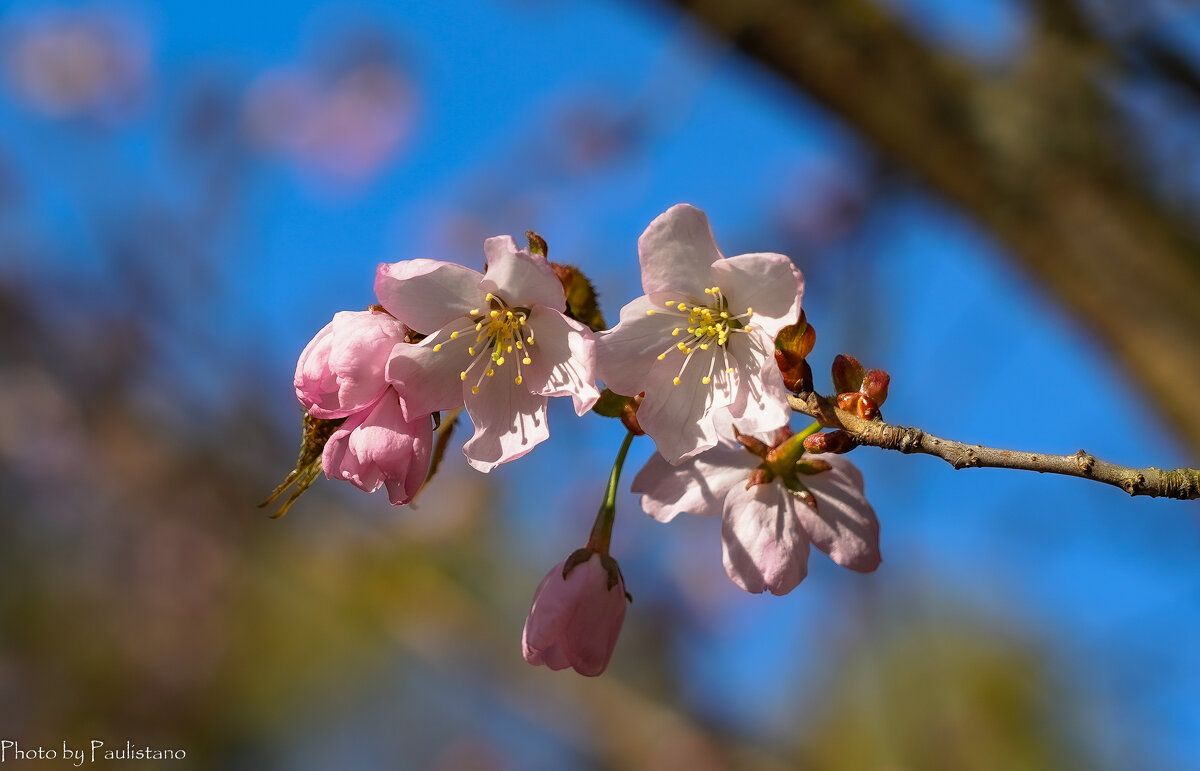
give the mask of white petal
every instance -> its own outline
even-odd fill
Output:
[[[638,421],[645,433],[653,438],[659,452],[669,463],[678,464],[684,459],[714,446],[718,440],[711,411],[725,405],[726,392],[714,390],[712,384],[704,384],[702,378],[709,372],[716,351],[696,351],[683,369],[679,369],[680,364],[672,357],[656,362],[652,368],[645,389],[645,397],[638,410]],[[680,380],[678,385],[673,384],[676,377]]]
[[[657,355],[671,349],[679,337],[672,337],[671,332],[678,324],[680,319],[665,312],[662,306],[654,303],[645,295],[634,300],[622,308],[618,325],[611,329],[599,333],[596,338],[597,378],[614,392],[628,396],[634,396],[646,389],[650,370],[657,361]],[[654,310],[655,314],[647,315],[648,310]]]
[[[761,331],[756,330],[749,333],[732,335],[728,346],[732,356],[737,362],[739,390],[728,411],[740,432],[754,434],[772,431],[788,423],[792,413],[787,401],[788,394],[773,355],[773,345]]]
[[[511,236],[496,236],[485,241],[485,252],[487,259],[487,269],[480,287],[497,295],[511,306],[532,307],[536,305],[543,305],[562,312],[566,308],[565,295],[561,283],[546,261],[519,249]]]
[[[420,333],[427,334],[446,325],[454,318],[467,315],[471,309],[478,309],[483,303],[486,290],[479,288],[484,275],[458,264],[426,259],[415,259],[391,264],[381,264],[378,268],[375,285],[376,296],[385,309],[401,322]]]
[[[780,329],[798,320],[804,284],[803,277],[787,256],[771,253],[757,253],[736,256],[713,264],[711,270],[711,281],[722,290],[730,305],[730,312],[735,315],[744,313],[749,306],[754,312],[749,322],[763,329],[773,339]]]
[[[646,294],[661,292],[680,292],[692,298],[703,298],[709,275],[710,266],[723,257],[716,245],[708,219],[702,211],[686,204],[679,204],[672,207],[652,221],[639,239],[638,246],[643,289]]]
[[[595,385],[595,340],[592,332],[583,325],[543,306],[532,309],[528,324],[536,342],[527,349],[532,363],[523,370],[523,378],[528,381],[529,387],[546,396],[571,396],[578,415],[582,416],[594,405],[600,395]]]
[[[461,337],[452,341],[447,330],[439,330],[417,344],[398,344],[394,348],[386,370],[387,379],[397,390],[406,420],[413,420],[420,416],[461,406],[464,398],[464,385],[459,375],[471,361],[465,350],[473,338]],[[434,351],[434,346],[442,345],[440,351]]]
[[[721,443],[715,447],[676,466],[671,465],[657,453],[650,458],[633,480],[630,491],[642,494],[641,501],[644,512],[662,522],[668,522],[681,512],[699,516],[715,516],[722,512],[725,498],[730,489],[738,485],[745,485],[750,473],[761,461],[741,447]]]
[[[486,473],[501,463],[521,457],[550,436],[546,420],[546,396],[530,393],[526,384],[518,385],[507,375],[508,367],[491,377],[485,377],[480,385],[478,395],[467,391],[465,395],[466,409],[475,427],[475,435],[464,445],[463,452],[472,468]]]

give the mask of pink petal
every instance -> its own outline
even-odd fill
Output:
[[[482,379],[478,394],[465,392],[465,407],[476,429],[473,437],[464,444],[463,451],[470,465],[477,470],[485,473],[502,463],[521,457],[549,436],[546,414],[546,396],[529,392],[527,384],[517,385],[504,368],[493,377]]]
[[[524,368],[524,376],[530,387],[545,396],[571,396],[578,416],[582,416],[594,405],[600,395],[595,385],[595,342],[592,332],[583,325],[543,306],[533,308],[527,324],[536,342],[527,349],[532,362]]]
[[[823,454],[818,456],[835,467],[829,471],[800,478],[818,501],[817,511],[797,500],[795,507],[799,521],[816,547],[826,553],[839,565],[861,572],[872,572],[881,562],[879,539],[880,527],[874,511],[865,498],[862,474],[852,462],[843,456]]]
[[[694,206],[679,204],[670,208],[651,222],[638,241],[638,247],[643,289],[647,296],[659,292],[679,292],[694,300],[705,296],[703,290],[708,287],[710,265],[722,258],[706,215]]]
[[[721,288],[730,305],[730,313],[735,315],[744,313],[748,307],[754,310],[750,323],[764,330],[772,341],[779,330],[797,320],[804,286],[803,277],[787,256],[771,253],[756,253],[737,256],[712,264],[710,281]]]
[[[403,340],[403,330],[399,322],[388,314],[368,311],[356,312],[342,311],[309,342],[299,358],[294,380],[297,398],[315,418],[345,417],[374,403],[387,386],[383,371],[394,344]]]
[[[646,389],[650,370],[657,362],[657,355],[669,350],[679,338],[671,336],[671,332],[678,324],[679,319],[662,312],[662,305],[651,302],[650,298],[642,295],[622,308],[619,323],[612,329],[598,333],[596,339],[597,378],[613,391],[626,396],[634,396]],[[656,310],[655,314],[647,315],[647,310]]]
[[[761,461],[740,447],[721,443],[711,449],[676,466],[671,465],[656,452],[634,478],[630,491],[642,494],[641,504],[645,512],[659,521],[666,522],[683,512],[698,516],[714,516],[722,513],[726,495],[736,485],[745,485],[751,470]]]
[[[447,325],[455,318],[468,315],[469,311],[485,305],[484,300],[487,290],[480,287],[483,276],[478,272],[457,264],[426,259],[416,259],[390,264],[381,264],[378,268],[375,285],[376,296],[385,309],[408,327],[425,335]]]
[[[809,540],[785,499],[788,494],[779,483],[756,485],[747,490],[742,486],[732,488],[726,499],[722,525],[723,559],[727,573],[733,582],[748,592],[760,593],[766,590],[777,595],[787,594],[806,576]]]
[[[400,401],[406,418],[412,418],[462,406],[464,398],[464,384],[459,374],[471,363],[466,348],[474,338],[465,336],[452,341],[446,331],[440,330],[416,344],[400,344],[395,346],[388,364],[386,378],[400,394]],[[443,346],[439,351],[432,350],[439,344]]]
[[[498,236],[485,240],[485,252],[487,259],[487,269],[481,287],[485,292],[490,291],[513,307],[531,307],[543,305],[558,311],[565,311],[566,304],[564,291],[561,283],[546,261],[519,249],[511,236]]]
[[[324,449],[322,460],[326,476],[331,479],[343,479],[368,492],[373,491],[386,484],[392,504],[400,505],[410,501],[422,484],[428,471],[432,446],[432,423],[428,414],[410,422],[405,420],[394,390],[388,389],[376,405],[352,415],[331,437]]]

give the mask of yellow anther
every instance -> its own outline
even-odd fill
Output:
[[[727,312],[723,311],[719,314],[722,319],[727,319],[729,318],[729,314]]]
[[[514,383],[518,385],[522,384],[523,380],[522,376],[521,375],[517,375],[514,379]]]
[[[522,342],[518,339],[515,343],[516,349],[521,350],[523,346],[522,347]]]
[[[467,377],[467,373],[465,370],[460,372],[460,379],[461,381],[465,381]]]
[[[482,330],[483,324],[482,320],[475,325],[475,330],[478,331]]]
[[[504,363],[505,359],[502,355],[495,360],[497,365],[501,367]]]
[[[475,348],[472,346],[468,346],[468,351],[469,355],[474,356],[476,352],[475,353]]]
[[[534,343],[534,337],[531,335],[526,338],[526,342],[531,345],[535,344]]]
[[[532,364],[531,363],[531,358],[527,356],[523,358],[522,363],[526,365]]]
[[[753,315],[754,311],[751,307],[747,307],[746,314],[747,315]]]
[[[487,377],[492,377],[495,373],[494,369],[490,368],[488,368],[485,373]]]
[[[480,310],[477,308],[469,310],[469,315],[474,316],[479,314]]]
[[[511,353],[513,349],[513,345],[508,345],[504,348],[506,353]]]
[[[472,386],[471,390],[473,394],[478,394],[480,390],[478,386]]]
[[[452,340],[457,338],[459,333],[458,331],[453,331],[450,335],[450,339],[452,339]]]
[[[680,332],[680,328],[674,328],[672,332],[672,336],[678,336]]]
[[[496,310],[491,310],[489,314],[491,318],[495,319],[499,317],[500,316],[500,312]]]
[[[514,314],[511,310],[507,310],[506,313],[506,317],[510,319],[514,318]]]
[[[711,377],[707,376],[706,376],[702,378],[702,382],[705,386],[711,383]]]
[[[656,310],[652,309],[648,309],[646,312],[646,316],[651,316],[655,315]]]
[[[666,355],[667,354],[663,353],[657,356],[657,359],[660,361],[665,359]]]
[[[678,386],[680,383],[680,378],[677,376],[673,378],[673,385]]]
[[[495,296],[492,293],[488,292],[485,297],[485,301],[489,302],[494,299]]]
[[[726,369],[726,373],[728,374],[732,374],[735,372],[735,368],[731,367]]]
[[[442,347],[442,343],[441,345],[440,343],[433,346],[433,350],[435,353],[440,351]]]
[[[701,343],[699,347],[700,347],[700,349],[705,351],[708,350],[708,344],[706,343]]]

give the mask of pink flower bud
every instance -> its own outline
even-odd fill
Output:
[[[338,313],[308,344],[299,357],[294,380],[295,391],[299,401],[314,417],[328,419],[345,417],[369,407],[381,397],[388,386],[384,373],[388,358],[397,344],[403,342],[405,332],[402,324],[386,312],[363,311],[359,312],[344,311]]]
[[[614,559],[594,553],[584,562],[577,564],[564,575],[565,560],[554,567],[537,588],[524,629],[522,643],[524,657],[531,665],[545,665],[554,671],[572,666],[580,675],[597,676],[604,671],[612,655],[626,613],[626,592]]]

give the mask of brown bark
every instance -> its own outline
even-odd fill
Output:
[[[1019,62],[1003,73],[984,72],[932,50],[880,7],[865,0],[674,0],[713,31],[824,104],[868,138],[880,152],[969,213],[1008,247],[1008,252],[1100,338],[1184,440],[1200,453],[1200,400],[1193,394],[1200,381],[1200,254],[1196,230],[1156,197],[1133,168],[1097,79],[1113,58],[1090,37],[1063,33],[1050,14]]]

